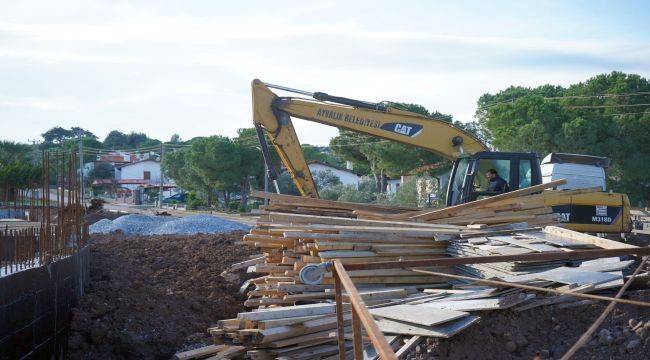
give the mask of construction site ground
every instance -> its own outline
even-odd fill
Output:
[[[256,250],[238,243],[245,232],[234,232],[227,234],[180,236],[155,236],[93,235],[91,239],[91,276],[87,294],[73,312],[72,329],[69,340],[69,359],[169,359],[175,352],[209,344],[210,339],[205,330],[219,319],[233,318],[242,310],[245,297],[239,293],[239,285],[246,277],[242,272],[240,282],[226,282],[219,274],[230,265],[246,259]],[[545,306],[521,312],[505,311],[486,313],[478,324],[451,339],[430,340],[420,344],[408,357],[412,359],[529,359],[539,354],[540,358],[557,358],[566,351],[603,311],[605,305],[589,303],[576,307]],[[576,359],[628,358],[645,359],[650,351],[650,309],[621,305],[610,315],[591,342],[577,353]],[[629,291],[628,298],[650,301],[650,290]],[[114,216],[108,213],[96,215],[91,221]],[[648,241],[635,239],[639,245]]]
[[[512,311],[502,311],[486,313],[477,325],[447,340],[431,341],[424,343],[411,354],[410,359],[532,359],[537,355],[542,359],[558,359],[568,350],[604,310],[606,304],[586,304],[578,307],[562,308],[556,305],[540,307],[520,312]],[[647,359],[650,352],[650,309],[627,305],[622,305],[617,307],[598,330],[595,337],[584,347],[577,352],[573,359]],[[627,298],[645,301],[650,300],[650,291],[646,290],[630,291]]]
[[[220,319],[236,316],[238,312],[243,310],[243,297],[238,294],[239,284],[225,282],[219,274],[231,264],[246,259],[255,250],[234,243],[242,239],[243,231],[227,234],[180,236],[151,236],[93,235],[91,239],[91,273],[87,293],[73,312],[72,329],[69,340],[69,357],[73,359],[169,359],[175,352],[188,346],[196,346],[210,342],[205,329]]]

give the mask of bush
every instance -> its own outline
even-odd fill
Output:
[[[340,178],[331,170],[326,170],[320,171],[313,173],[313,178],[318,188],[318,189],[325,188],[333,186],[342,185]]]
[[[198,197],[195,191],[193,191],[188,194],[187,201],[187,209],[191,209],[189,210],[195,209],[201,206],[205,206],[206,204],[203,200]]]
[[[240,202],[236,201],[231,201],[228,203],[227,210],[230,211],[238,211],[238,210],[240,206]]]
[[[320,198],[327,200],[338,200],[342,193],[345,187],[345,185],[339,184],[340,185],[335,185],[320,189],[319,194]]]
[[[417,181],[416,177],[403,183],[397,190],[390,200],[390,205],[395,205],[409,207],[418,207]]]
[[[323,199],[343,201],[363,203],[372,203],[376,198],[375,187],[373,181],[361,181],[358,187],[353,185],[342,185],[342,184],[330,186],[320,191],[319,194]]]

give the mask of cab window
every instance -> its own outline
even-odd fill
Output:
[[[450,180],[450,190],[449,195],[451,199],[450,204],[451,205],[459,204],[461,202],[462,190],[469,163],[468,159],[459,159],[458,162],[455,173],[453,174],[454,178]]]
[[[510,160],[498,159],[479,159],[475,174],[475,185],[479,185],[474,187],[487,192],[489,185],[489,181],[486,176],[487,171],[491,169],[495,169],[500,177],[509,182],[510,180]]]
[[[473,194],[470,197],[471,200],[475,200],[495,195],[495,194],[488,192],[490,183],[485,174],[491,169],[495,169],[500,177],[510,184],[510,168],[511,160],[503,159],[479,159],[474,174]]]
[[[532,185],[532,160],[527,160],[521,159],[519,162],[519,184],[518,189],[521,189],[529,187]]]

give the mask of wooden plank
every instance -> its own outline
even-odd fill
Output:
[[[303,323],[307,321],[313,320],[320,319],[332,316],[331,314],[327,314],[323,315],[317,315],[298,317],[284,318],[268,320],[262,320],[256,323],[260,330],[270,329],[276,327],[282,326],[286,326]]]
[[[382,332],[392,334],[397,334],[419,336],[442,338],[449,338],[479,320],[478,316],[470,315],[458,320],[436,326],[431,327],[385,319],[377,319],[377,325]]]
[[[264,256],[260,256],[255,258],[247,260],[237,263],[231,265],[228,270],[231,271],[248,268],[249,266],[264,262],[265,261],[265,257]]]
[[[457,228],[454,226],[447,226],[440,224],[436,224],[422,223],[410,221],[388,221],[356,219],[327,216],[321,216],[297,214],[277,213],[273,212],[269,214],[269,221],[279,223],[304,224],[342,225],[351,226],[370,226],[393,227],[410,227],[410,226],[426,228]]]
[[[256,341],[260,344],[268,343],[270,342],[297,336],[319,332],[330,329],[335,329],[337,326],[337,318],[333,316],[328,316],[330,317],[306,321],[300,324],[291,325],[276,327],[260,331]],[[343,320],[345,325],[348,325],[352,317],[350,313],[344,314]]]
[[[290,337],[282,340],[274,341],[267,345],[274,348],[282,348],[291,345],[299,344],[303,342],[310,341],[324,340],[327,339],[335,340],[336,331],[332,330],[325,330],[325,331],[304,335]],[[349,331],[350,327],[346,327],[346,331]]]
[[[276,319],[288,317],[297,317],[314,315],[333,314],[335,311],[335,305],[331,304],[311,304],[307,305],[303,305],[288,307],[270,309],[253,312],[239,313],[237,318],[240,320],[250,320],[254,321]]]
[[[174,359],[179,360],[183,360],[198,359],[207,357],[217,353],[225,349],[227,345],[210,345],[187,351],[177,353],[174,355]]]
[[[425,309],[429,308],[454,310],[459,311],[482,311],[491,310],[506,309],[523,302],[535,296],[532,294],[518,294],[507,296],[491,298],[485,298],[461,300],[447,300],[443,299],[425,303],[418,305]]]
[[[433,311],[428,307],[423,307],[420,305],[397,305],[393,306],[390,306],[372,309],[369,310],[372,315],[395,320],[423,325],[427,326],[431,326],[460,318],[470,314],[466,312],[446,309],[441,309]]]
[[[334,268],[342,286],[344,287],[351,301],[352,306],[365,330],[372,343],[383,360],[396,360],[395,354],[369,312],[352,281],[347,274],[344,267],[338,261],[334,261]]]
[[[244,346],[227,346],[227,347],[216,354],[216,355],[206,358],[206,360],[216,360],[229,359],[233,358],[242,354],[247,350]]]
[[[618,299],[592,294],[587,294],[573,293],[569,291],[565,291],[552,288],[543,288],[543,287],[492,280],[475,278],[467,276],[439,273],[427,271],[423,271],[416,269],[412,269],[415,271],[454,279],[463,280],[485,285],[501,287],[508,287],[519,288],[527,290],[565,295],[569,295],[580,298],[592,300],[609,301],[646,307],[650,307],[650,302],[622,299]],[[614,249],[617,250],[630,250],[628,249]]]
[[[266,193],[262,191],[257,191],[253,190],[250,194],[251,197],[260,198],[264,198],[286,204],[296,204],[316,207],[320,207],[336,209],[345,209],[349,210],[364,209],[368,209],[383,210],[391,212],[400,211],[408,211],[419,210],[416,208],[412,208],[388,205],[384,205],[360,203],[347,202],[312,198],[271,193]]]
[[[406,268],[436,266],[449,266],[517,261],[543,261],[566,260],[576,260],[629,255],[650,255],[650,248],[646,247],[633,248],[601,249],[586,250],[563,251],[539,253],[508,255],[475,256],[461,257],[449,257],[436,259],[422,260],[410,260],[367,263],[347,264],[345,269],[354,270],[363,270],[393,268]]]
[[[424,337],[415,335],[417,336],[413,336],[408,340],[404,343],[404,344],[396,353],[397,358],[400,359],[404,359],[410,352],[416,348],[418,344],[424,340]]]
[[[558,249],[552,246],[547,245],[543,244],[532,244],[513,237],[507,236],[489,236],[486,238],[498,241],[525,248],[537,252],[557,251]]]
[[[347,233],[343,231],[336,234],[330,234],[318,233],[301,230],[293,230],[291,231],[285,231],[284,236],[288,238],[310,239],[317,240],[337,241],[346,242],[366,242],[375,243],[396,242],[412,244],[431,244],[435,242],[435,239],[428,235],[416,237],[411,237],[399,236],[395,234],[385,233]]]
[[[425,228],[405,227],[361,226],[328,225],[311,224],[313,225],[299,225],[295,227],[311,230],[349,231],[368,233],[390,233],[395,235],[393,236],[415,236],[417,237],[428,236],[432,237],[439,233],[444,234],[455,234],[476,232],[463,226],[449,227],[429,227]]]
[[[546,226],[543,231],[549,234],[587,243],[606,249],[613,249],[636,248],[636,246],[620,242],[602,238],[595,236],[582,233],[563,228],[558,227],[554,226]]]

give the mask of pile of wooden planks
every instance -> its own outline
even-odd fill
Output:
[[[558,217],[547,204],[558,198],[598,191],[598,189],[582,189],[566,191],[545,190],[564,184],[567,180],[559,180],[534,186],[470,202],[441,209],[430,209],[426,210],[394,206],[370,204],[362,204],[275,194],[253,191],[250,196],[267,199],[271,202],[261,208],[269,212],[277,212],[310,215],[326,216],[388,221],[389,220],[456,225],[492,226],[508,224],[518,222],[525,222],[529,225],[547,225],[559,222]]]
[[[426,337],[449,338],[478,322],[483,312],[508,309],[523,311],[540,306],[555,305],[562,307],[579,306],[594,302],[562,294],[545,296],[518,288],[514,284],[525,284],[567,292],[585,293],[620,287],[623,281],[622,271],[634,261],[615,258],[602,258],[593,260],[548,263],[541,267],[536,264],[521,262],[483,264],[497,266],[495,272],[501,280],[513,284],[495,287],[475,284],[471,281],[447,281],[444,288],[430,286],[428,282],[404,285],[391,285],[361,283],[357,285],[361,297],[398,357],[402,358]],[[238,314],[237,318],[220,321],[217,326],[209,330],[217,343],[229,342],[246,348],[245,357],[253,359],[336,359],[337,353],[335,307],[331,284],[304,285],[295,280],[269,287],[261,283],[250,293],[278,295],[275,291],[285,292],[293,304],[261,305],[255,310]],[[553,227],[542,230],[515,231],[510,235],[496,235],[495,248],[509,247],[507,254],[542,252],[552,245],[559,252],[592,248],[623,248],[629,245]],[[464,232],[465,237],[446,240],[450,244],[469,244],[491,238],[480,233]],[[351,314],[347,295],[343,294],[346,332],[350,331]],[[365,358],[376,358],[371,344],[366,344]],[[519,271],[502,271],[498,269],[516,267]],[[407,276],[411,269],[399,269]],[[346,343],[346,350],[351,351],[351,343]],[[374,270],[380,278],[383,270]],[[296,305],[300,302],[315,302],[310,304]],[[435,272],[439,269],[417,269]]]
[[[545,204],[549,198],[560,194],[551,190],[533,194],[544,189],[534,187],[522,192],[514,192],[441,210],[420,210],[379,205],[356,204],[256,192],[252,196],[267,198],[270,202],[256,224],[244,238],[245,243],[260,249],[260,255],[232,266],[230,270],[244,269],[260,275],[242,287],[250,290],[244,304],[251,311],[239,313],[237,318],[223,320],[210,330],[218,347],[225,343],[234,346],[233,354],[252,359],[338,359],[333,277],[328,273],[319,285],[303,284],[298,273],[306,265],[336,260],[346,265],[396,261],[507,254],[511,255],[593,248],[619,248],[627,245],[550,226],[543,229],[539,225],[553,224],[557,221]],[[427,337],[448,338],[477,322],[484,311],[507,309],[523,310],[549,304],[580,305],[585,300],[567,296],[566,292],[583,293],[617,287],[622,283],[622,271],[632,262],[610,258],[585,261],[550,261],[540,262],[520,261],[464,265],[456,267],[392,268],[347,271],[381,330],[400,359]],[[525,284],[547,289],[558,289],[560,295],[543,296],[518,288],[515,284]],[[351,320],[349,298],[344,292],[344,323],[348,334]],[[494,278],[508,284],[500,286],[476,285],[474,278]],[[369,359],[377,359],[372,346],[368,345],[363,356]],[[344,345],[351,352],[351,342]]]
[[[251,307],[278,305],[292,305],[297,303],[312,302],[333,298],[332,288],[333,280],[330,275],[326,276],[321,286],[305,285],[300,282],[299,272],[306,264],[316,264],[336,259],[345,264],[437,258],[446,256],[449,237],[477,231],[456,225],[426,224],[392,221],[362,220],[324,216],[278,213],[274,212],[261,216],[257,224],[244,238],[244,242],[261,249],[265,262],[258,262],[249,267],[249,271],[266,275],[250,280],[257,288],[250,292],[245,305]],[[348,273],[355,284],[362,287],[418,284],[422,286],[437,287],[445,285],[446,281],[438,277],[414,273],[398,269],[367,271],[361,270]],[[438,271],[450,271],[438,267]]]
[[[404,213],[417,211],[417,208],[402,207],[389,205],[367,204],[320,199],[271,193],[260,191],[251,191],[250,196],[269,200],[269,204],[261,206],[260,209],[271,212],[278,212],[345,217],[356,217],[353,211],[360,210],[368,210],[387,215]]]

